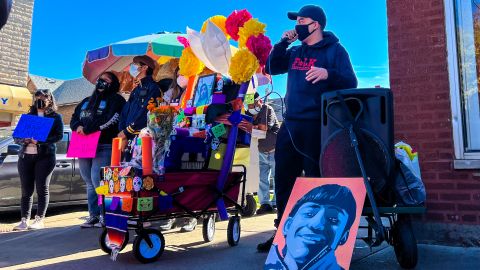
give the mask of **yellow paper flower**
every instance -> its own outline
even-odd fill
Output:
[[[190,47],[186,47],[182,52],[179,63],[179,71],[180,75],[187,77],[189,77],[197,75],[204,69],[204,65],[195,55]]]
[[[230,37],[227,32],[226,27],[226,17],[222,15],[215,15],[206,20],[203,24],[201,29],[201,33],[205,33],[206,32],[207,22],[210,21],[222,30],[222,31],[225,35],[227,39],[230,39]]]
[[[249,51],[249,50],[245,48],[239,50],[231,59],[231,65],[230,63],[229,73],[233,81],[238,84],[249,81],[259,67],[259,63],[257,59],[254,54]]]
[[[256,36],[259,34],[265,34],[265,30],[266,24],[264,24],[260,22],[256,19],[252,18],[245,23],[244,26],[239,29],[239,38],[238,42],[240,48],[245,48],[246,44],[247,41],[250,36]]]

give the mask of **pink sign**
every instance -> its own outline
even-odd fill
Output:
[[[87,135],[81,135],[76,132],[72,132],[72,139],[71,139],[67,154],[67,157],[86,158],[93,158],[96,156],[96,152],[99,139],[101,132],[97,130],[97,132]]]

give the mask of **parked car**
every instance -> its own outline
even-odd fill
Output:
[[[86,203],[86,188],[85,183],[80,175],[79,168],[78,159],[66,157],[66,154],[71,136],[71,129],[65,129],[63,139],[57,143],[56,165],[50,183],[50,206],[69,205],[77,203]],[[0,212],[15,210],[19,209],[21,197],[21,191],[20,180],[17,167],[18,157],[20,146],[15,144],[10,132],[6,132],[4,128],[0,134]],[[34,192],[34,203],[36,203],[36,195]]]

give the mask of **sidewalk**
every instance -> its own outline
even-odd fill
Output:
[[[179,233],[175,230],[165,233],[166,247],[162,256],[155,264],[143,265],[136,261],[132,253],[133,232],[130,232],[130,243],[119,255],[116,262],[111,261],[109,257],[100,250],[98,244],[98,237],[101,229],[80,229],[78,225],[82,223],[82,219],[87,213],[82,210],[67,214],[60,214],[47,218],[46,224],[48,228],[40,231],[16,232],[0,233],[0,269],[104,269],[150,269],[154,268],[169,269],[210,269],[214,270],[229,269],[235,266],[236,270],[245,269],[262,269],[267,254],[256,253],[256,245],[271,236],[273,215],[242,219],[242,236],[238,247],[229,247],[226,241],[226,234],[227,222],[217,222],[215,240],[210,243],[204,243],[200,226],[192,233]],[[429,245],[419,245],[419,264],[417,269],[479,269],[480,248],[471,248],[449,247]],[[392,247],[385,244],[371,251],[362,241],[357,241],[353,257],[351,269],[401,269],[397,264]],[[13,227],[13,223],[2,226],[7,229]]]

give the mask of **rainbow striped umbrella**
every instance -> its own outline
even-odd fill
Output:
[[[87,52],[83,65],[83,76],[89,81],[94,83],[103,72],[108,71],[113,71],[120,72],[125,70],[130,64],[135,56],[140,55],[147,55],[156,60],[159,64],[163,64],[171,58],[176,58],[180,57],[184,47],[177,39],[178,36],[186,37],[186,34],[170,33],[161,33],[137,37],[112,44],[98,49],[92,50]]]

